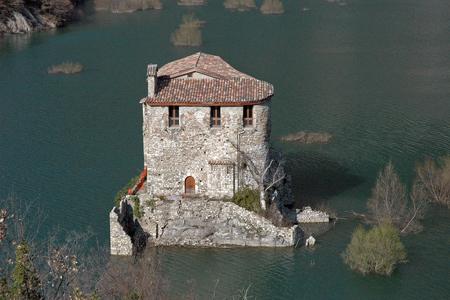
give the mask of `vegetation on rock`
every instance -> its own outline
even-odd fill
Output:
[[[259,213],[261,210],[260,195],[258,190],[254,190],[247,188],[240,190],[234,194],[232,198],[232,202],[250,211]]]
[[[351,269],[357,270],[363,274],[375,273],[383,275],[390,275],[398,264],[406,262],[406,252],[398,234],[396,229],[387,221],[383,221],[381,224],[367,231],[361,226],[355,230],[352,236],[351,241],[344,253],[342,253],[342,257],[345,263],[349,265]]]
[[[178,29],[172,34],[171,38],[171,42],[176,46],[200,46],[202,43],[202,34],[199,28],[205,22],[196,19],[194,14],[190,14],[188,15],[184,15],[182,20],[183,20]]]
[[[280,14],[284,13],[284,7],[281,1],[277,0],[265,0],[262,5],[260,9],[263,14]]]
[[[140,198],[138,196],[134,196],[132,199],[133,203],[134,203],[133,214],[135,217],[140,218],[144,216],[144,212],[142,206],[140,204]]]
[[[254,0],[226,0],[224,3],[225,8],[230,9],[234,9],[240,11],[245,11],[250,9],[248,8],[252,8],[255,7],[255,3]]]
[[[81,72],[83,69],[82,65],[79,63],[75,63],[68,61],[70,62],[64,62],[59,65],[53,65],[48,69],[48,73],[51,74],[61,73],[66,74],[72,74]]]
[[[115,207],[119,208],[121,199],[127,195],[129,190],[131,189],[139,182],[140,178],[141,177],[137,176],[133,178],[132,178],[128,184],[121,190],[118,192],[114,199],[114,203]]]

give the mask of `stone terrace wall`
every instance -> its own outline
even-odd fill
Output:
[[[198,199],[166,200],[158,200],[150,205],[148,195],[140,195],[141,204],[144,208],[144,216],[138,220],[134,219],[133,224],[139,224],[148,238],[146,243],[156,245],[194,245],[215,247],[224,246],[253,246],[282,247],[293,246],[303,234],[299,226],[285,227],[276,227],[270,221],[231,202],[213,201]],[[110,231],[116,235],[111,237],[111,250],[113,254],[126,254],[122,251],[123,245],[117,231]],[[112,223],[123,220],[122,214],[129,213],[121,210],[112,210],[110,219]],[[127,196],[122,202],[122,208],[131,205],[130,196]],[[138,239],[131,237],[133,241]],[[128,224],[121,224],[122,227]],[[111,225],[112,228],[117,226]]]

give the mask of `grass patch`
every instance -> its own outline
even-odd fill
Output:
[[[260,194],[258,190],[254,190],[247,188],[240,190],[236,193],[234,195],[232,198],[232,202],[250,211],[258,213],[261,211]]]
[[[114,203],[115,207],[119,208],[121,199],[127,195],[129,190],[132,188],[139,182],[140,178],[141,177],[137,176],[133,178],[132,178],[130,182],[121,190],[118,192],[114,199]]]
[[[350,268],[358,271],[363,274],[374,273],[384,275],[390,275],[398,264],[406,262],[406,252],[395,227],[385,220],[384,222],[368,231],[361,226],[353,233],[351,241],[346,250],[342,255],[344,262],[348,264]]]
[[[183,16],[182,22],[179,27],[171,36],[171,42],[176,46],[200,46],[202,43],[202,34],[199,28],[205,23],[195,18],[195,14],[190,14]]]
[[[133,203],[134,203],[133,214],[135,217],[140,218],[144,216],[144,211],[143,211],[141,206],[140,205],[140,198],[138,196],[134,196],[132,199]]]
[[[68,61],[69,62],[64,62],[59,65],[53,65],[48,69],[48,73],[51,74],[63,73],[64,74],[72,74],[81,72],[83,69],[82,65],[79,63],[75,63]]]
[[[265,0],[262,5],[260,9],[263,14],[280,14],[284,13],[284,7],[281,1],[277,0]]]

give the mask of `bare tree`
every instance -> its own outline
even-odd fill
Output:
[[[94,257],[95,250],[88,249],[88,241],[93,235],[91,231],[84,233],[69,232],[65,233],[58,229],[51,230],[51,235],[46,236],[39,232],[42,224],[45,219],[43,211],[36,201],[26,202],[14,194],[10,194],[8,198],[0,201],[0,208],[4,221],[1,222],[3,230],[3,237],[0,241],[0,296],[3,289],[8,289],[11,293],[15,293],[17,276],[27,277],[21,273],[14,272],[18,265],[31,265],[36,272],[38,283],[36,292],[44,299],[69,299],[77,291],[78,297],[82,291],[91,295],[95,289],[94,281],[101,279],[102,267],[105,263],[105,259],[99,260]],[[23,263],[24,259],[18,257],[17,253],[21,251],[22,256],[26,255],[26,264]],[[5,219],[3,211],[9,214]],[[77,284],[83,287],[77,290]]]
[[[389,222],[403,234],[414,231],[420,231],[422,227],[418,221],[424,217],[427,210],[429,201],[425,195],[423,187],[418,183],[414,183],[412,190],[409,196],[405,185],[401,183],[391,162],[380,173],[375,186],[372,192],[372,197],[368,200],[367,205],[368,209],[371,214],[370,221],[380,226],[384,219]]]
[[[160,270],[162,259],[158,253],[148,250],[136,257],[128,257],[110,261],[103,279],[100,284],[100,295],[105,299],[164,299],[167,294],[169,286],[169,282]]]
[[[425,187],[427,191],[430,198],[436,202],[450,206],[450,156],[447,156],[443,158],[442,157],[439,166],[430,158],[426,157],[424,163],[417,163],[416,168],[417,177],[417,181]]]
[[[284,159],[277,160],[271,159],[264,161],[262,166],[258,166],[248,153],[244,152],[232,142],[230,141],[233,147],[238,151],[241,156],[241,159],[252,178],[258,186],[260,197],[261,209],[265,211],[266,209],[266,204],[265,195],[268,190],[277,185],[286,178],[286,174],[284,172]],[[264,157],[269,157],[270,150],[267,150]],[[276,151],[275,149],[272,150]]]

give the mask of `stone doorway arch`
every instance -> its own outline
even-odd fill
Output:
[[[194,194],[195,192],[195,179],[191,176],[190,176],[185,179],[185,193],[188,194]]]

